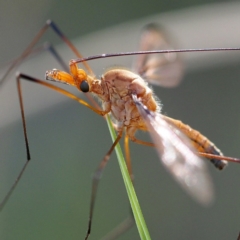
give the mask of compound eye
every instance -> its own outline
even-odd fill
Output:
[[[80,90],[83,92],[89,92],[89,85],[87,81],[85,80],[81,82],[80,86]]]

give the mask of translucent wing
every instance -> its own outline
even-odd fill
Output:
[[[193,148],[190,143],[190,140],[178,129],[169,123],[165,120],[163,115],[149,111],[140,101],[134,94],[133,98],[141,115],[145,121],[155,145],[160,158],[167,169],[187,192],[198,201],[203,204],[209,204],[213,199],[214,194],[212,182],[209,175],[203,159],[202,159],[195,153]]]
[[[182,77],[183,69],[182,63],[179,57],[176,53],[170,53],[168,54],[158,54],[138,55],[135,66],[134,67],[134,71],[140,74],[144,79],[153,84],[159,85],[165,87],[173,87],[177,85],[180,81]],[[172,47],[166,37],[166,33],[155,24],[148,24],[144,29],[141,36],[140,43],[140,51],[153,50],[162,50],[166,49],[170,50]]]

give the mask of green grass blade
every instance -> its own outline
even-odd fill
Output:
[[[125,185],[129,199],[135,220],[141,240],[149,240],[151,239],[140,207],[134,188],[130,177],[127,168],[120,145],[121,144],[117,144],[115,148],[116,153],[118,160]],[[111,136],[113,141],[117,138],[116,133],[113,127],[109,116],[107,116],[107,121]]]

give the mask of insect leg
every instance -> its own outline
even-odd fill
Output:
[[[238,240],[240,240],[240,232],[237,239]]]
[[[6,80],[8,76],[11,72],[16,67],[21,64],[23,60],[27,58],[34,50],[34,47],[44,34],[50,26],[54,32],[61,38],[78,58],[83,58],[83,57],[77,49],[71,42],[62,32],[54,22],[50,20],[47,20],[45,24],[40,30],[28,46],[18,58],[14,60],[8,69],[0,80],[0,88]],[[60,56],[51,45],[49,45],[48,44],[49,50],[62,66],[63,66],[64,70],[69,70],[69,69],[64,62]],[[95,107],[95,108],[100,109],[99,106],[89,93],[85,94],[91,102]],[[85,67],[89,73],[89,74],[94,75],[93,72],[90,67],[85,60],[82,63]]]
[[[135,222],[133,215],[132,209],[130,207],[130,213],[128,217],[124,220],[116,227],[110,232],[102,238],[100,239],[103,240],[108,240],[115,239],[120,236],[124,233],[128,231],[130,228],[134,226]],[[130,176],[132,181],[134,180],[134,175],[133,177],[131,162],[129,144],[129,138],[128,134],[125,134],[124,143],[125,152],[126,162],[128,170]],[[135,138],[136,137],[131,137],[131,140],[134,139],[134,142],[145,145],[150,146],[154,146],[152,143],[146,142],[140,140]]]
[[[0,80],[0,87],[4,83],[9,75],[17,66],[21,64],[23,60],[27,58],[31,53],[33,51],[34,47],[44,34],[47,30],[49,27],[61,38],[78,58],[82,58],[82,56],[71,42],[61,31],[53,21],[49,20],[47,20],[43,27],[40,30],[33,39],[28,46],[19,57],[15,59],[5,73]],[[90,74],[94,74],[93,73],[89,65],[84,60],[83,64],[86,68]]]
[[[69,66],[64,62],[62,57],[59,54],[52,44],[48,42],[45,42],[45,43],[37,47],[32,49],[28,56],[29,57],[34,57],[38,55],[43,52],[48,51],[59,63],[65,71],[67,71],[69,70]],[[17,59],[13,59],[6,65],[10,65],[11,66]],[[24,58],[22,62],[25,60]],[[2,78],[0,81],[1,82]],[[20,66],[20,63],[19,64]]]
[[[130,176],[132,181],[133,181],[133,177],[132,168],[130,155],[129,142],[129,138],[127,134],[125,134],[124,142],[124,146],[125,152],[126,162],[128,170]]]
[[[147,146],[155,147],[155,145],[153,143],[149,142],[143,141],[134,137],[135,138],[130,138],[131,140],[132,141],[138,144],[144,145]]]
[[[129,126],[131,127],[128,127],[126,131],[126,135],[128,136],[130,140],[138,144],[141,144],[142,145],[154,147],[155,145],[153,143],[144,141],[136,138],[135,135],[135,134],[137,130],[138,129],[134,126]],[[143,127],[145,128],[143,128],[140,130],[147,131],[147,128]]]
[[[67,65],[59,54],[51,43],[47,42],[46,41],[43,45],[37,48],[32,50],[31,55],[35,55],[41,53],[43,51],[49,51],[62,67],[65,71],[69,71],[69,66]]]
[[[102,116],[106,114],[106,112],[104,111],[99,110],[93,107],[86,102],[80,98],[65,90],[53,85],[43,81],[24,74],[19,73],[17,76],[17,86],[21,111],[21,115],[24,133],[25,144],[26,146],[27,160],[12,186],[1,203],[0,204],[0,211],[3,209],[8,200],[21,178],[30,160],[30,153],[27,134],[26,123],[24,111],[23,99],[22,94],[21,83],[20,81],[21,79],[30,81],[44,86],[62,94],[74,100],[87,107],[96,113]]]
[[[129,211],[131,212],[129,216],[115,228],[110,232],[102,238],[100,239],[103,240],[111,240],[116,239],[122,235],[122,234],[126,232],[133,226],[134,226],[135,222],[133,217],[132,210]]]
[[[50,26],[54,32],[60,37],[78,58],[83,58],[83,57],[77,49],[71,42],[62,32],[54,22],[50,20],[47,20],[45,24],[40,30],[28,46],[18,58],[14,60],[10,66],[0,80],[0,88],[2,84],[3,85],[6,80],[8,76],[12,71],[14,69],[22,63],[24,59],[26,59],[33,51],[34,53],[34,48],[37,43],[41,38]],[[50,44],[49,46],[49,50],[62,66],[63,66],[64,70],[68,71],[69,69],[64,62],[60,56]],[[97,103],[89,93],[85,93],[87,97],[96,108],[100,109],[99,105]],[[92,70],[86,61],[82,61],[82,63],[85,67],[87,70],[89,74],[94,75]]]
[[[201,156],[205,157],[206,158],[212,159],[213,158],[217,160],[224,160],[228,162],[240,163],[240,159],[238,158],[229,157],[220,155],[216,155],[202,152],[197,153]]]
[[[87,234],[86,235],[85,240],[87,240],[91,232],[92,221],[93,213],[96,197],[96,195],[98,187],[99,182],[102,175],[102,173],[107,164],[111,154],[117,144],[121,138],[122,136],[122,131],[120,131],[116,139],[109,150],[100,163],[93,176],[92,185],[91,201],[90,206],[90,210],[89,217]]]
[[[135,225],[135,221],[133,215],[133,213],[131,207],[129,208],[130,212],[129,216],[125,219],[112,230],[103,237],[102,236],[101,240],[109,240],[116,239],[120,236],[126,232]],[[134,177],[132,171],[130,155],[129,144],[129,139],[127,135],[128,134],[125,134],[124,143],[125,152],[126,162],[128,170],[130,176],[132,181]],[[116,125],[115,128],[116,129],[117,129]]]

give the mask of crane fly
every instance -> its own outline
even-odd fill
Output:
[[[207,204],[212,201],[213,195],[213,189],[211,180],[205,163],[201,156],[207,157],[219,171],[226,166],[228,161],[238,162],[240,160],[223,156],[222,152],[207,138],[197,131],[179,121],[166,116],[161,113],[161,106],[160,102],[153,93],[152,89],[149,87],[148,82],[154,84],[165,87],[174,87],[181,81],[183,68],[177,52],[215,51],[228,50],[240,50],[240,49],[196,49],[172,50],[170,45],[163,31],[153,24],[148,25],[143,32],[140,42],[140,51],[136,52],[97,55],[92,57],[83,58],[77,50],[52,21],[47,21],[46,24],[19,58],[15,60],[3,77],[1,83],[5,81],[10,72],[28,56],[34,52],[34,46],[44,33],[49,26],[57,33],[76,55],[79,59],[71,60],[69,64],[70,72],[60,57],[51,47],[48,47],[50,51],[58,60],[62,64],[64,71],[56,69],[46,71],[46,80],[67,84],[77,88],[80,92],[91,93],[96,96],[103,103],[101,108],[89,97],[93,104],[93,106],[89,104],[80,98],[56,86],[46,82],[21,73],[17,75],[18,90],[28,159],[14,184],[0,205],[0,209],[3,208],[20,179],[30,159],[30,154],[28,142],[21,87],[21,80],[25,80],[37,83],[60,93],[82,104],[101,116],[111,114],[118,136],[108,152],[99,165],[93,179],[93,186],[91,199],[90,218],[86,240],[90,234],[92,217],[95,197],[100,176],[108,161],[111,153],[116,145],[125,133],[126,152],[129,153],[128,144],[128,139],[134,142],[142,145],[155,147],[162,163],[186,191],[199,202],[203,204]],[[91,60],[126,55],[137,55],[136,63],[134,64],[133,71],[121,68],[113,68],[107,71],[99,78],[96,77],[87,62]],[[148,131],[152,138],[153,142],[146,142],[135,137],[135,134],[138,130],[143,131]],[[131,175],[130,158],[127,153],[127,158],[128,168]],[[86,70],[78,68],[79,63],[83,64]]]

